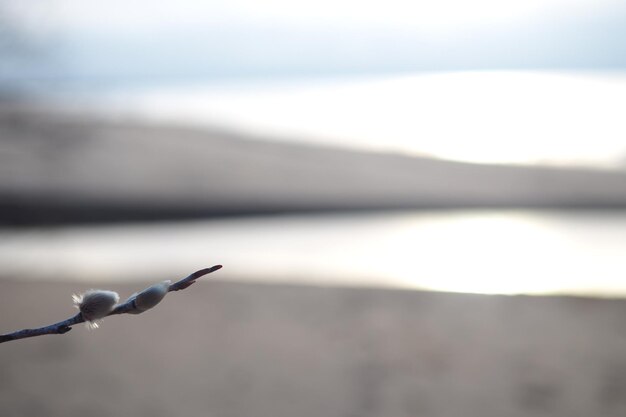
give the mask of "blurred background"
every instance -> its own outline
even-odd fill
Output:
[[[142,316],[109,318],[96,333],[78,327],[70,334],[17,341],[0,346],[0,404],[3,416],[76,416],[80,415],[211,416],[623,416],[626,412],[626,328],[624,324],[626,285],[626,4],[617,0],[474,1],[442,0],[369,2],[345,0],[307,2],[230,0],[177,2],[44,0],[36,2],[0,0],[0,333],[48,324],[72,316],[71,293],[95,287],[119,291],[123,298],[155,281],[180,278],[206,266],[221,263],[225,268]]]

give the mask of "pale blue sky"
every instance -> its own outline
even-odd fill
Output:
[[[411,1],[393,0],[382,2],[343,0],[304,2],[280,0],[261,1],[239,0],[155,2],[143,0],[97,2],[80,0],[49,0],[36,2],[4,1],[16,23],[25,27],[30,36],[49,48],[44,63],[0,66],[4,78],[38,78],[89,79],[96,83],[189,81],[222,78],[256,77],[315,76],[479,69],[626,69],[626,2],[613,0],[508,0],[478,0],[471,2],[456,0]]]

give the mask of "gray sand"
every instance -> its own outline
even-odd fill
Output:
[[[0,413],[3,417],[24,416],[70,417],[77,416],[240,416],[297,417],[340,416],[510,417],[543,415],[557,417],[626,416],[626,301],[574,298],[485,296],[402,291],[251,284],[204,281],[183,292],[168,295],[162,304],[141,316],[110,317],[99,330],[91,332],[79,325],[66,335],[44,336],[0,345]],[[44,324],[71,315],[70,293],[86,288],[63,283],[43,284],[0,281],[0,332]],[[141,287],[106,285],[124,297]]]

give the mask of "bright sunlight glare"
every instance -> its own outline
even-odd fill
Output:
[[[380,151],[395,151],[477,163],[496,163],[576,165],[606,168],[622,167],[626,160],[626,126],[623,122],[623,111],[626,107],[626,76],[618,74],[598,74],[542,72],[485,71],[430,74],[337,82],[238,86],[234,88],[188,88],[161,90],[135,95],[118,94],[105,106],[148,119],[222,127],[255,136],[265,136],[290,141],[305,141]]]

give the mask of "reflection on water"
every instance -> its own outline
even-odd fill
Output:
[[[363,285],[483,293],[502,293],[626,295],[626,238],[626,213],[614,212],[480,212],[417,212],[300,216],[215,220],[144,225],[81,227],[50,230],[4,231],[0,233],[0,260],[4,276],[43,279],[63,279],[88,281],[174,278],[210,264],[221,263],[226,265],[219,278],[339,285]]]

